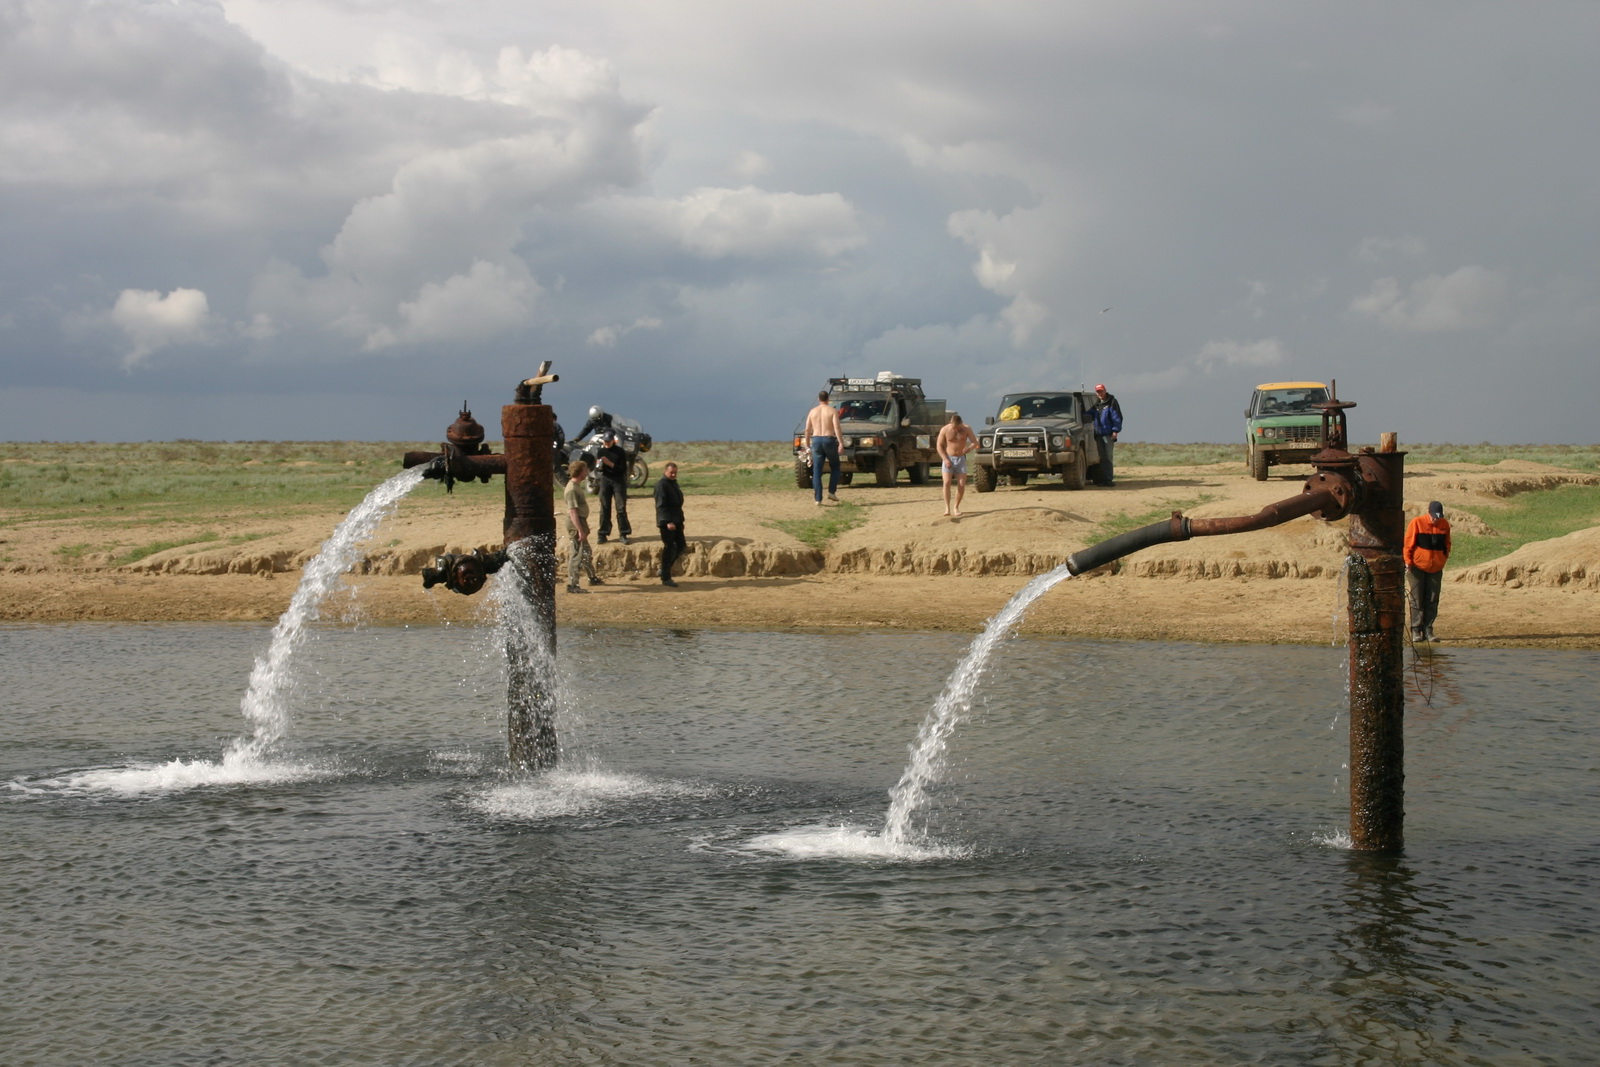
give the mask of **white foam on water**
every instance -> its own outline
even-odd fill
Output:
[[[341,576],[359,560],[360,546],[423,478],[422,467],[402,471],[373,489],[361,503],[348,514],[304,569],[294,596],[274,629],[268,651],[257,657],[241,705],[241,712],[254,729],[252,735],[233,740],[222,761],[240,768],[258,761],[287,731],[291,723],[291,699],[297,678],[293,666],[294,655],[304,638],[306,625],[319,617],[321,605]]]
[[[1008,636],[1035,600],[1061,581],[1072,576],[1065,564],[1030,581],[990,620],[949,677],[943,691],[920,726],[916,742],[910,746],[910,760],[899,782],[890,790],[890,806],[886,815],[883,836],[892,845],[907,845],[913,837],[911,818],[928,801],[928,788],[944,770],[947,747],[954,730],[966,719],[977,687],[993,650]]]
[[[518,779],[490,787],[469,798],[468,806],[479,813],[499,818],[530,820],[601,813],[632,801],[673,798],[703,799],[714,795],[715,790],[704,784],[650,779],[642,776],[609,772],[593,769],[582,770],[557,768],[532,777]]]
[[[971,854],[971,848],[890,840],[887,836],[862,827],[818,825],[802,827],[756,836],[743,843],[742,850],[773,854],[799,859],[842,859],[846,860],[916,862],[964,857]]]
[[[80,796],[105,795],[131,797],[177,793],[200,788],[242,785],[279,784],[328,777],[338,773],[338,767],[302,762],[270,762],[257,760],[235,759],[216,762],[198,759],[189,762],[180,758],[163,763],[141,762],[119,767],[90,768],[64,772],[48,777],[14,780],[7,787],[23,793]]]

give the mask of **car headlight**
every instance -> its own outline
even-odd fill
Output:
[[[1057,436],[1052,439],[1053,446],[1058,449],[1064,447],[1065,443],[1065,437]]]
[[[1265,440],[1275,440],[1283,437],[1283,432],[1281,428],[1273,427],[1261,427],[1257,432],[1259,437]]]
[[[879,440],[875,437],[865,436],[858,438],[858,444],[863,447],[875,447],[879,444]]]
[[[990,437],[981,437],[979,440],[979,447],[985,449],[992,448],[993,444],[993,439]]]

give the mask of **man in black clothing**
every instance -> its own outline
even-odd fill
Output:
[[[677,482],[678,465],[669,461],[664,468],[664,474],[655,485],[654,496],[657,523],[663,545],[660,574],[662,584],[673,588],[677,585],[672,576],[673,565],[684,553],[687,547],[684,533],[683,492]]]
[[[630,544],[631,528],[627,513],[628,456],[616,439],[615,433],[608,430],[605,435],[605,444],[598,454],[599,486],[599,509],[600,513],[598,543],[604,544],[609,539],[612,523],[611,513],[614,504],[616,515],[616,525],[623,545]]]
[[[598,430],[613,428],[613,416],[597,406],[592,406],[588,412],[588,416],[577,436],[572,440],[581,445],[585,444],[592,433]]]

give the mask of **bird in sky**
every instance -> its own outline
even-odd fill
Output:
[[[1098,313],[1104,314],[1112,310],[1112,307],[1105,307]]]

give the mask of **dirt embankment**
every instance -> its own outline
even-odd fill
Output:
[[[795,491],[688,497],[689,552],[679,567],[680,588],[664,589],[654,576],[660,549],[648,497],[633,501],[634,544],[599,546],[596,561],[607,584],[581,595],[559,593],[558,615],[567,624],[753,628],[874,628],[974,631],[1032,576],[1053,569],[1094,539],[1106,518],[1179,509],[1196,518],[1246,515],[1299,491],[1305,469],[1259,483],[1233,465],[1126,469],[1116,488],[1067,492],[1056,482],[969,495],[960,520],[943,517],[938,487],[845,488],[846,499],[864,506],[867,521],[817,552],[775,527],[774,521],[818,517],[808,492]],[[1327,642],[1337,639],[1345,524],[1302,518],[1268,531],[1157,546],[1059,587],[1033,607],[1023,627],[1027,631],[1094,637],[1219,641]],[[213,541],[160,552],[119,568],[107,554],[67,557],[61,549],[83,539],[72,523],[28,522],[5,531],[0,578],[0,620],[272,620],[287,606],[301,569],[343,516],[332,513],[279,521],[243,520],[223,530],[214,514],[202,520]],[[1600,526],[1523,548],[1490,563],[1448,572],[1438,632],[1444,643],[1600,649]],[[499,545],[501,513],[499,486],[461,486],[449,497],[430,484],[415,491],[374,535],[348,581],[362,615],[374,621],[410,622],[473,617],[484,600],[422,589],[417,575],[436,553]],[[1412,514],[1439,498],[1459,532],[1492,532],[1493,510],[1518,493],[1565,484],[1600,484],[1592,474],[1509,460],[1496,466],[1418,466],[1407,470],[1406,505]],[[167,522],[144,541],[183,539],[182,524]]]

